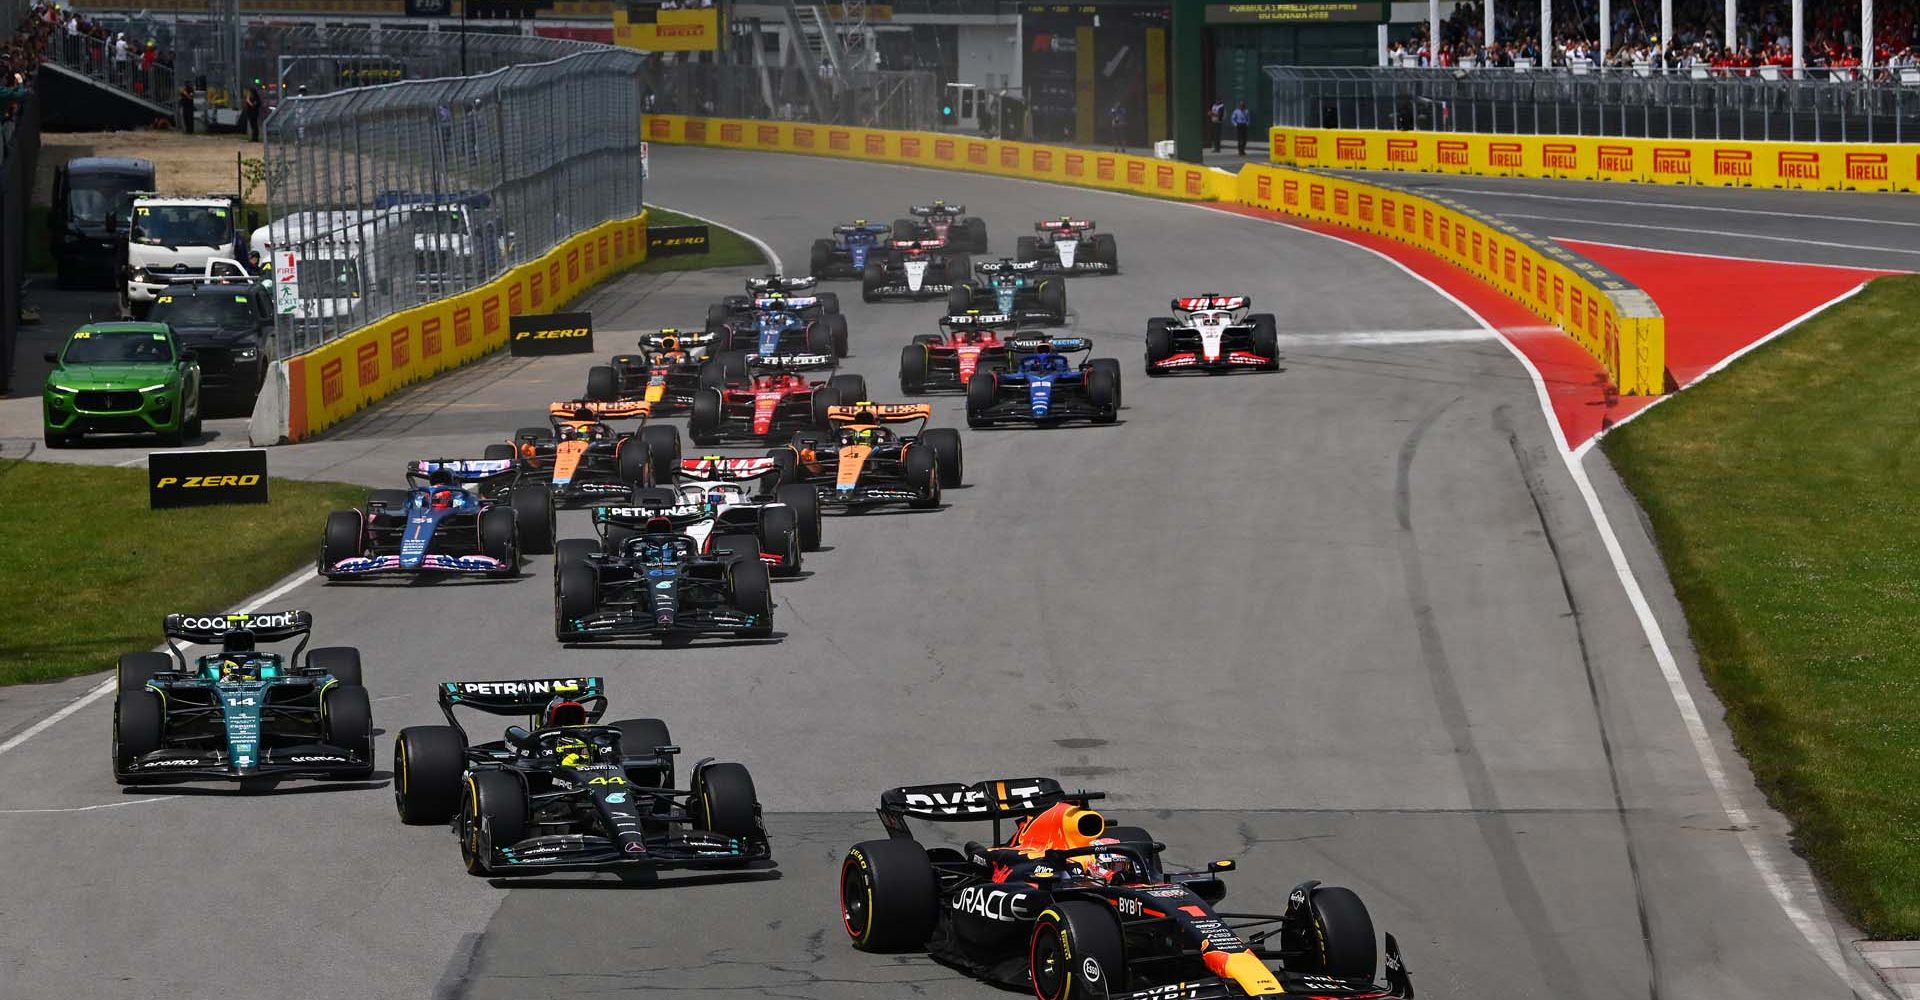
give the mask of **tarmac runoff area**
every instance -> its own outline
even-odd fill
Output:
[[[1110,792],[1104,811],[1169,843],[1176,863],[1234,857],[1233,906],[1272,909],[1305,877],[1353,887],[1399,939],[1422,997],[1739,998],[1874,996],[1875,986],[1729,744],[1636,511],[1597,453],[1570,462],[1529,368],[1483,323],[1412,274],[1366,249],[1298,228],[1181,205],[999,179],[797,157],[667,147],[654,150],[648,200],[752,232],[790,263],[833,223],[941,196],[985,217],[1001,252],[1038,217],[1088,215],[1117,237],[1124,274],[1070,283],[1078,330],[1124,364],[1126,409],[1116,427],[966,433],[968,483],[938,512],[832,519],[806,578],[776,586],[778,643],[740,647],[560,649],[552,642],[548,559],[506,584],[327,586],[302,576],[266,603],[314,610],[319,641],[363,648],[383,759],[400,727],[435,721],[434,681],[585,672],[606,675],[616,714],[664,716],[687,753],[748,763],[766,805],[778,868],[741,875],[568,876],[511,885],[466,877],[445,831],[399,825],[385,784],[288,786],[262,797],[183,786],[121,792],[106,767],[111,704],[102,697],[20,739],[101,679],[0,691],[0,841],[25,853],[0,876],[0,963],[10,995],[118,998],[267,996],[967,998],[993,991],[920,956],[864,956],[847,946],[834,908],[837,862],[849,843],[881,835],[871,808],[885,786],[1035,773]],[[491,360],[408,393],[318,442],[273,451],[275,473],[391,485],[404,459],[473,453],[581,387],[590,357]],[[1290,337],[1282,374],[1147,381],[1137,361],[1142,327],[1174,294],[1250,292]],[[641,328],[692,324],[740,275],[707,272],[626,277],[589,298],[600,353],[620,351]],[[856,352],[847,365],[889,398],[900,344],[933,325],[935,304],[866,306],[842,284]],[[94,448],[72,453],[90,461],[137,461],[144,448]],[[0,402],[0,435],[19,438],[21,401]],[[942,422],[962,422],[958,396],[937,399]],[[570,514],[561,534],[585,534],[585,514]]]

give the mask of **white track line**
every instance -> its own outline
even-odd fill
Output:
[[[1305,347],[1324,346],[1391,346],[1470,342],[1484,342],[1495,338],[1487,330],[1480,328],[1450,329],[1284,333],[1278,335],[1278,342],[1285,346]]]
[[[755,245],[766,257],[770,263],[774,273],[785,274],[782,258],[765,242],[745,229],[663,204],[649,203],[649,207],[657,207],[714,226],[719,226],[735,232]]]
[[[170,795],[75,807],[28,809],[10,809],[0,810],[0,816],[19,815],[79,813],[143,804],[171,801],[182,797]]]
[[[1585,197],[1464,188],[1436,187],[1419,189],[1419,191],[1499,198],[1509,198],[1595,204],[1618,207],[1653,208],[1688,211],[1751,215],[1795,219],[1920,228],[1920,222],[1822,214],[1790,212],[1722,206]]]
[[[1551,239],[1564,244],[1580,244],[1650,253],[1666,254],[1727,261],[1778,264],[1786,263],[1798,267],[1807,267],[1856,271],[1887,271],[1897,273],[1912,273],[1893,268],[1799,261],[1783,262],[1769,259],[1722,254],[1628,245],[1571,236],[1555,236]]]
[[[1498,213],[1501,218],[1550,221],[1565,225],[1590,225],[1747,240],[1755,240],[1825,248],[1920,256],[1920,250],[1815,240],[1793,237],[1772,236],[1748,232],[1682,228],[1673,226],[1596,220],[1570,220],[1555,216],[1512,213]]]

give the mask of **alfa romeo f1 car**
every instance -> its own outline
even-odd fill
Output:
[[[764,356],[801,355],[844,357],[849,353],[849,336],[846,318],[837,312],[808,314],[818,304],[818,297],[801,297],[770,293],[751,299],[745,309],[730,309],[723,319],[709,318],[707,331],[717,337],[714,351],[741,352]]]
[[[936,239],[945,240],[954,250],[982,253],[988,252],[988,238],[985,221],[977,217],[964,215],[967,207],[963,204],[949,205],[942,200],[936,200],[929,204],[912,206],[908,209],[911,218],[896,219],[892,228],[893,239],[901,241]]]
[[[892,254],[885,262],[869,260],[862,276],[862,298],[869,303],[892,298],[904,298],[918,300],[946,296],[953,287],[971,280],[972,264],[967,254],[949,250],[941,239],[916,240],[896,240],[889,244]]]
[[[814,240],[810,254],[810,272],[814,278],[861,278],[868,260],[884,258],[893,229],[884,223],[870,223],[863,219],[857,219],[852,223],[833,227],[832,237]]]
[[[368,693],[363,685],[359,650],[349,647],[307,648],[314,619],[306,610],[205,616],[176,613],[165,618],[164,633],[170,653],[134,652],[119,657],[113,728],[113,763],[116,782],[131,785],[192,781],[295,777],[368,778],[373,772],[373,732]],[[179,644],[219,646],[219,651],[190,659]],[[258,643],[299,642],[285,655],[258,649]]]
[[[925,428],[933,413],[929,404],[879,404],[863,402],[829,408],[828,417],[833,429],[826,432],[797,431],[788,447],[768,453],[784,469],[786,481],[801,483],[815,490],[822,507],[863,509],[882,504],[903,503],[918,509],[937,508],[943,489],[961,486],[964,465],[959,432],[949,428]],[[897,435],[890,425],[917,421],[916,434]]]
[[[1031,778],[902,787],[883,792],[878,812],[889,837],[856,844],[843,859],[839,889],[843,925],[856,947],[868,951],[927,951],[940,961],[1002,986],[1030,989],[1041,1000],[1100,997],[1110,1000],[1213,999],[1265,995],[1323,998],[1412,998],[1412,986],[1392,934],[1385,937],[1385,983],[1374,982],[1379,947],[1367,908],[1353,891],[1309,881],[1296,886],[1281,914],[1228,913],[1216,909],[1228,890],[1220,875],[1236,868],[1231,860],[1212,861],[1199,871],[1169,871],[1161,858],[1165,847],[1141,827],[1117,826],[1088,806],[1103,794],[1064,791],[1053,778]],[[907,820],[992,823],[991,844],[968,843],[963,850],[923,846],[914,839]]]
[[[611,401],[576,400],[552,403],[549,408],[550,428],[524,427],[516,431],[512,442],[487,446],[485,457],[490,460],[511,459],[526,478],[551,483],[553,504],[560,509],[580,509],[611,498],[625,498],[634,486],[670,480],[681,453],[678,429],[665,425],[645,425],[635,432],[617,432],[604,420],[648,418],[651,408],[644,400]]]
[[[653,416],[686,411],[700,385],[700,373],[719,337],[714,334],[664,328],[639,337],[640,353],[614,355],[607,365],[593,367],[588,370],[585,398],[594,401],[643,400],[650,404]]]
[[[742,546],[746,551],[706,546],[676,527],[669,515],[643,515],[637,529],[618,539],[604,534],[601,548],[556,563],[556,637],[563,643],[651,637],[677,641],[699,637],[765,638],[771,634],[773,611],[768,567],[759,558],[758,540]],[[628,521],[621,508],[595,508],[596,527],[605,533],[610,525]]]
[[[1013,421],[1049,424],[1084,418],[1098,424],[1116,421],[1122,401],[1119,363],[1113,359],[1091,359],[1074,366],[1065,354],[1091,352],[1092,342],[1086,338],[1015,338],[1008,343],[1014,360],[1007,368],[976,370],[967,383],[967,420],[971,428]]]
[[[1007,348],[997,328],[1013,325],[1013,316],[969,313],[944,317],[940,321],[942,333],[914,335],[913,342],[901,348],[900,379],[902,393],[909,395],[945,390],[964,390],[975,370],[1005,366],[1008,362]]]
[[[1036,260],[1022,262],[1004,258],[975,265],[976,280],[969,284],[959,284],[947,293],[948,314],[960,315],[972,310],[1009,316],[1019,325],[1028,326],[1063,325],[1067,322],[1066,285],[1059,277],[1041,277],[1042,263]]]
[[[688,434],[695,446],[715,445],[730,439],[762,440],[803,428],[826,428],[826,412],[833,406],[866,398],[865,378],[854,374],[835,374],[825,381],[809,379],[804,370],[834,363],[830,355],[775,358],[746,357],[744,374],[701,389],[695,396],[689,417]]]
[[[770,848],[751,776],[743,765],[702,759],[693,765],[689,790],[677,790],[674,758],[680,752],[663,720],[646,718],[601,722],[608,703],[599,677],[497,681],[448,681],[439,685],[438,702],[448,724],[403,728],[395,742],[393,762],[395,805],[402,821],[409,824],[452,823],[467,870],[477,876],[512,877],[567,871],[735,867],[770,858]],[[527,723],[508,726],[502,739],[471,744],[454,708],[525,718]]]
[[[554,541],[554,512],[549,484],[524,477],[512,459],[413,461],[407,467],[408,490],[372,490],[362,508],[328,514],[318,565],[319,574],[334,580],[396,574],[451,573],[512,576],[518,569],[520,555],[552,552]]]
[[[1208,293],[1200,296],[1176,298],[1171,301],[1172,317],[1152,317],[1147,324],[1145,360],[1147,375],[1158,376],[1181,371],[1219,372],[1240,369],[1279,371],[1279,353],[1275,317],[1269,313],[1251,313],[1251,297]]]
[[[1116,242],[1111,234],[1093,234],[1095,222],[1063,216],[1058,219],[1036,222],[1034,228],[1042,235],[1020,237],[1017,242],[1016,259],[1022,262],[1039,262],[1041,271],[1050,274],[1115,274],[1119,272]]]

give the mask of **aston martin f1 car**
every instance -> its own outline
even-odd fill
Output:
[[[926,299],[946,296],[953,286],[972,280],[972,264],[967,254],[949,250],[941,239],[912,241],[895,240],[889,244],[892,254],[885,262],[869,260],[862,276],[862,294],[865,301],[876,302],[891,298]]]
[[[653,637],[674,641],[702,637],[764,638],[771,635],[773,610],[768,566],[760,560],[757,540],[743,545],[744,551],[716,546],[710,548],[674,526],[671,516],[658,514],[641,517],[636,530],[618,540],[604,534],[601,549],[556,562],[556,637],[563,643]],[[595,509],[596,527],[604,533],[610,524],[626,520],[615,507]]]
[[[551,403],[549,410],[550,427],[523,427],[516,431],[512,442],[487,446],[487,460],[512,459],[526,479],[551,483],[553,504],[560,509],[580,509],[613,498],[625,498],[634,486],[669,480],[680,457],[680,439],[676,427],[648,424],[633,432],[616,432],[605,420],[648,418],[652,406],[643,400],[611,401],[576,400]]]
[[[696,394],[689,418],[688,435],[696,446],[714,445],[729,439],[767,440],[770,436],[808,427],[825,428],[827,409],[844,401],[855,401],[866,398],[865,379],[855,374],[836,374],[823,381],[807,377],[805,370],[834,364],[832,356],[824,355],[762,358],[754,355],[741,359],[744,373],[725,372],[725,382],[707,385]]]
[[[396,574],[456,573],[512,576],[517,571],[520,555],[552,552],[555,517],[549,484],[523,475],[512,459],[413,461],[407,466],[407,490],[372,490],[362,508],[328,514],[318,564],[318,573],[333,580]]]
[[[988,252],[988,237],[985,221],[977,217],[964,215],[967,207],[963,204],[950,205],[941,200],[936,200],[929,204],[912,206],[908,209],[911,218],[896,219],[892,228],[893,239],[903,241],[933,239],[943,240],[955,250],[980,253]]]
[[[970,427],[984,427],[1003,422],[1020,421],[1042,424],[1055,424],[1074,419],[1086,419],[1098,424],[1115,422],[1122,400],[1119,363],[1113,359],[1091,359],[1074,366],[1065,355],[1092,351],[1092,341],[1085,338],[1055,338],[1041,337],[1011,339],[1008,343],[1014,361],[1004,369],[976,370],[967,383],[967,419]]]
[[[1118,274],[1117,247],[1111,234],[1094,234],[1095,222],[1063,216],[1058,219],[1036,222],[1034,229],[1042,235],[1019,237],[1016,247],[1016,260],[1023,262],[1039,262],[1042,273],[1075,275]]]
[[[928,509],[939,507],[942,490],[962,485],[963,457],[959,432],[949,428],[925,428],[933,413],[929,404],[880,404],[866,402],[832,407],[827,415],[833,429],[825,432],[799,431],[788,446],[768,453],[783,470],[783,481],[801,483],[815,490],[822,507],[865,509],[881,504],[904,503],[913,508]],[[888,425],[917,422],[916,434],[899,435]]]
[[[1064,325],[1067,321],[1066,283],[1058,277],[1041,277],[1042,263],[1036,260],[1022,262],[1004,258],[975,265],[976,280],[968,284],[959,284],[947,293],[948,314],[961,315],[973,309],[1012,317],[1013,321],[1024,326]]]
[[[892,231],[886,223],[870,223],[863,219],[856,219],[853,223],[834,226],[831,238],[815,239],[810,251],[810,270],[813,278],[860,278],[869,259],[883,259],[888,252],[887,247]]]
[[[607,365],[593,367],[588,370],[585,398],[594,401],[643,400],[651,405],[651,413],[656,416],[684,412],[691,404],[694,393],[701,386],[700,373],[719,337],[714,334],[663,328],[657,332],[642,335],[637,342],[641,353],[614,355]]]
[[[729,310],[724,319],[709,318],[707,331],[717,337],[715,352],[741,352],[765,356],[794,355],[829,355],[836,358],[848,356],[849,350],[848,324],[843,314],[816,312],[818,297],[800,297],[770,293],[751,300],[745,309]]]
[[[1263,995],[1321,998],[1412,998],[1412,986],[1393,935],[1385,936],[1385,982],[1374,981],[1379,947],[1367,908],[1353,891],[1308,880],[1295,887],[1280,914],[1225,913],[1216,909],[1228,890],[1220,875],[1235,869],[1233,860],[1214,860],[1198,871],[1169,871],[1161,858],[1165,847],[1141,827],[1117,826],[1089,807],[1102,793],[1064,791],[1053,778],[1029,778],[900,787],[883,792],[878,812],[889,837],[856,844],[844,857],[839,885],[843,924],[856,948],[870,952],[927,951],[940,961],[1002,986],[1030,989],[1041,1000],[1099,997],[1109,1000],[1218,999]],[[914,839],[907,820],[992,823],[991,843],[969,842],[963,850],[923,846]]]
[[[607,703],[600,677],[448,682],[439,685],[438,702],[448,724],[407,727],[395,741],[393,764],[395,805],[403,823],[453,825],[467,870],[477,876],[514,877],[565,871],[739,867],[772,856],[751,775],[743,765],[703,759],[693,765],[689,790],[676,790],[675,758],[680,752],[663,720],[646,718],[601,722]],[[455,708],[526,718],[525,725],[508,725],[502,739],[472,743],[455,714]]]
[[[1153,317],[1147,321],[1145,370],[1150,377],[1185,371],[1219,372],[1240,369],[1279,371],[1279,352],[1275,317],[1269,313],[1250,313],[1252,298],[1209,293],[1199,296],[1171,299],[1172,317]]]
[[[188,781],[299,777],[368,778],[374,765],[370,700],[363,684],[359,650],[349,647],[307,648],[314,619],[306,610],[216,615],[173,614],[165,619],[163,630],[170,653],[134,652],[119,657],[113,728],[113,765],[116,782],[127,786]],[[189,659],[180,644],[218,646],[218,651]],[[287,654],[260,650],[257,644],[299,640]]]
[[[901,347],[900,380],[902,393],[909,395],[945,390],[963,390],[975,371],[984,368],[1005,367],[1009,353],[998,329],[1013,326],[1013,317],[970,311],[966,314],[943,317],[940,321],[942,333],[915,335],[912,343]]]

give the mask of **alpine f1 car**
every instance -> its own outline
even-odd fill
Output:
[[[769,456],[784,469],[784,481],[801,483],[815,490],[822,507],[864,509],[883,504],[902,503],[917,509],[937,508],[943,489],[962,485],[963,457],[959,432],[949,428],[925,428],[933,413],[929,404],[881,404],[863,402],[829,408],[828,417],[833,429],[827,432],[797,431],[788,447],[769,452]],[[898,435],[889,425],[917,421],[916,434]]]
[[[751,776],[743,765],[702,759],[693,765],[689,790],[677,790],[674,758],[680,752],[663,720],[646,718],[601,722],[607,703],[600,677],[445,682],[439,685],[438,702],[448,724],[407,727],[396,738],[393,761],[395,807],[407,824],[452,823],[467,870],[477,876],[514,877],[566,871],[739,867],[772,856]],[[507,727],[502,739],[472,743],[455,714],[456,707],[525,720]]]
[[[826,355],[763,358],[751,355],[744,359],[746,372],[719,385],[708,385],[696,394],[689,417],[688,434],[695,446],[713,445],[729,439],[764,440],[775,434],[784,435],[796,429],[827,427],[826,411],[833,406],[866,398],[864,377],[853,374],[834,374],[825,381],[809,379],[804,370],[833,363],[833,357]]]
[[[610,401],[576,400],[556,402],[549,406],[550,428],[524,427],[516,431],[512,442],[487,446],[487,460],[512,459],[526,478],[551,484],[553,505],[561,509],[577,509],[629,495],[634,486],[669,480],[680,457],[680,439],[676,427],[648,424],[633,432],[617,432],[604,420],[646,419],[652,408],[645,400]]]
[[[674,526],[671,516],[644,513],[636,529],[618,540],[605,534],[600,549],[575,556],[570,547],[567,561],[556,561],[556,637],[563,643],[651,637],[680,640],[702,637],[764,638],[771,635],[773,610],[768,566],[758,558],[759,544],[749,536],[744,552],[717,546],[711,548]],[[610,524],[624,522],[623,508],[595,508],[596,527],[604,533]]]
[[[1004,258],[975,265],[976,280],[970,284],[957,285],[947,293],[948,314],[961,315],[973,309],[1012,317],[1013,321],[1024,326],[1064,325],[1067,321],[1066,283],[1058,277],[1041,277],[1042,263],[1036,259],[1023,262]]]
[[[373,728],[359,651],[351,647],[307,648],[314,619],[305,611],[215,615],[169,614],[162,627],[170,653],[134,652],[119,657],[113,728],[113,763],[116,782],[129,785],[190,781],[296,777],[368,778],[373,772]],[[190,659],[179,644],[219,646],[218,651]],[[297,641],[286,655],[259,649],[257,644]]]
[[[1092,351],[1092,341],[1086,338],[1016,338],[1008,342],[1014,362],[1005,369],[976,370],[967,383],[967,419],[970,427],[983,427],[1014,420],[1049,425],[1075,419],[1087,419],[1095,423],[1115,422],[1122,400],[1119,363],[1113,359],[1091,359],[1074,366],[1065,355]]]
[[[863,219],[857,219],[850,224],[834,226],[831,238],[815,239],[810,251],[810,270],[813,278],[861,278],[868,260],[884,258],[892,230],[886,223],[870,223]]]
[[[1031,778],[899,787],[882,794],[878,812],[889,837],[860,843],[849,850],[841,865],[840,902],[844,927],[857,948],[872,952],[927,951],[940,961],[1002,986],[1029,989],[1041,1000],[1098,997],[1108,1000],[1218,1000],[1266,994],[1314,998],[1412,998],[1413,990],[1393,935],[1385,936],[1385,982],[1374,982],[1379,948],[1368,909],[1353,891],[1307,880],[1294,888],[1281,914],[1228,913],[1216,909],[1228,890],[1220,875],[1235,869],[1233,860],[1214,860],[1198,871],[1168,871],[1161,856],[1165,846],[1140,827],[1116,825],[1089,807],[1102,793],[1064,791],[1053,778]],[[914,839],[907,820],[992,823],[991,844],[967,843],[964,850],[924,846]]]
[[[709,318],[707,331],[717,337],[714,351],[741,352],[766,356],[789,355],[827,355],[844,358],[849,352],[848,326],[844,315],[837,312],[808,314],[817,305],[818,297],[801,297],[769,293],[751,300],[745,309],[729,309],[724,319]]]
[[[1220,372],[1241,369],[1279,371],[1279,353],[1275,317],[1269,313],[1250,313],[1252,298],[1208,293],[1200,296],[1176,298],[1171,301],[1172,317],[1152,317],[1147,322],[1145,365],[1149,377],[1184,371]]]
[[[953,287],[971,280],[972,264],[967,254],[948,250],[944,242],[937,239],[911,241],[895,240],[889,244],[893,254],[885,262],[869,260],[862,276],[862,298],[869,303],[892,298],[925,299],[946,296]]]
[[[1118,273],[1117,247],[1111,234],[1094,234],[1095,222],[1063,216],[1058,219],[1037,222],[1034,227],[1041,235],[1020,237],[1017,242],[1016,259],[1022,262],[1039,261],[1042,273],[1077,275]]]
[[[585,398],[594,401],[643,400],[650,404],[653,416],[684,412],[691,404],[694,393],[701,386],[700,373],[719,337],[714,334],[664,328],[639,337],[640,353],[614,355],[607,365],[593,367],[588,370]]]
[[[756,299],[772,297],[793,297],[807,300],[805,305],[796,305],[794,309],[810,319],[840,313],[837,293],[824,291],[811,295],[803,295],[817,288],[817,278],[809,276],[788,276],[773,272],[760,277],[747,278],[744,282],[745,294],[724,296],[722,301],[709,307],[708,322],[709,329],[731,317],[751,310]]]
[[[985,221],[977,217],[964,215],[967,207],[963,204],[949,205],[940,199],[929,204],[912,206],[908,209],[911,218],[896,219],[891,230],[895,241],[935,239],[945,240],[954,250],[983,253],[988,252],[988,238]]]
[[[1004,367],[1008,362],[1007,348],[997,328],[1013,325],[1013,317],[970,311],[966,314],[943,317],[940,321],[942,333],[915,335],[912,343],[901,347],[900,380],[902,393],[909,395],[945,390],[963,390],[975,371],[983,368]]]
[[[396,574],[457,573],[512,576],[517,571],[520,555],[552,552],[554,540],[554,512],[549,484],[523,476],[512,459],[413,461],[407,469],[408,490],[372,490],[362,508],[328,514],[318,565],[319,574],[334,580]]]

